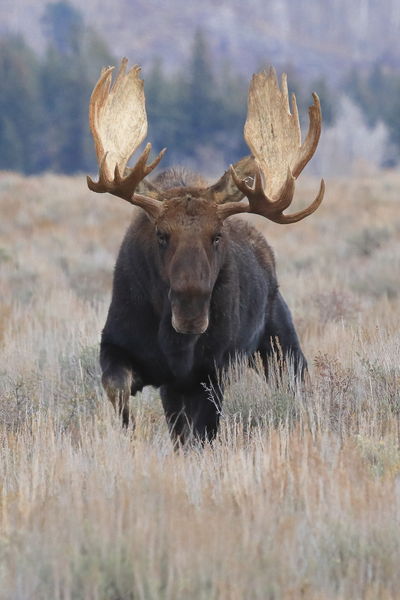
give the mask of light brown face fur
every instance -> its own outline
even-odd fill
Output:
[[[172,325],[178,333],[199,335],[205,332],[209,323],[209,310],[212,291],[223,261],[224,247],[223,223],[217,213],[217,205],[202,196],[201,190],[187,188],[179,190],[169,190],[163,193],[163,209],[155,224],[162,267],[162,277],[169,286],[169,298],[171,303]]]

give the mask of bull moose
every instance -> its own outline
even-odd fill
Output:
[[[236,163],[217,182],[210,186],[200,177],[181,169],[169,169],[150,182],[145,179],[161,161],[165,148],[149,165],[150,143],[131,169],[126,163],[146,137],[147,127],[144,90],[139,66],[127,71],[127,60],[123,59],[116,80],[112,82],[113,66],[103,70],[91,96],[89,118],[99,166],[98,183],[88,177],[88,187],[95,192],[108,192],[142,209],[132,220],[121,246],[115,267],[112,298],[101,341],[100,359],[103,385],[109,399],[120,412],[124,425],[129,424],[129,398],[148,385],[160,388],[162,402],[173,443],[178,446],[194,438],[203,441],[212,440],[217,432],[223,391],[217,374],[237,355],[251,358],[256,353],[261,354],[266,370],[276,339],[284,356],[289,357],[300,377],[306,365],[289,310],[279,290],[272,250],[261,234],[245,220],[229,218],[242,213],[257,214],[279,224],[295,223],[311,214],[319,207],[324,195],[324,180],[314,201],[305,209],[290,215],[282,214],[292,202],[296,179],[315,152],[320,135],[322,118],[318,96],[313,93],[313,103],[309,109],[309,131],[302,144],[295,95],[290,108],[285,74],[280,87],[274,69],[254,75],[250,87],[244,136],[252,154]],[[211,398],[210,389],[218,390]]]

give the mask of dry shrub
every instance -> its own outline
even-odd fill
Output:
[[[317,293],[314,298],[314,304],[318,312],[320,321],[325,324],[331,321],[338,322],[336,321],[347,320],[354,318],[359,312],[360,305],[356,298],[351,294],[335,289],[330,291]]]
[[[0,598],[6,600],[114,600],[145,599],[195,600],[397,598],[400,587],[400,538],[398,534],[400,507],[400,305],[394,283],[400,258],[398,197],[400,178],[390,173],[370,180],[329,182],[326,201],[316,215],[293,227],[283,228],[252,219],[268,229],[268,238],[276,251],[281,288],[291,307],[309,363],[309,376],[303,385],[295,381],[290,363],[282,371],[279,356],[271,358],[268,381],[258,360],[250,367],[238,359],[221,377],[226,389],[219,436],[214,445],[173,453],[157,391],[146,390],[130,402],[137,428],[125,432],[105,401],[100,386],[98,343],[109,300],[112,264],[125,227],[128,208],[114,199],[92,198],[79,179],[47,177],[26,179],[13,174],[0,175],[1,244],[0,285],[2,300],[0,314]],[[390,244],[370,242],[362,231],[393,231]],[[315,182],[306,182],[300,193],[300,204],[305,203]],[[360,239],[360,245],[349,253],[349,239]]]
[[[390,237],[389,230],[384,227],[369,227],[363,229],[348,240],[348,243],[351,250],[360,256],[365,257],[371,256],[373,252],[382,247],[383,244],[388,241]]]

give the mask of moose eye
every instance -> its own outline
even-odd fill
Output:
[[[222,238],[222,234],[218,233],[219,234],[215,234],[213,238],[213,244],[214,246],[218,246]]]
[[[165,248],[168,244],[169,239],[169,235],[167,233],[159,231],[157,231],[157,237],[158,243],[161,248]]]

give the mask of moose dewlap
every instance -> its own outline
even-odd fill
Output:
[[[291,359],[298,377],[303,375],[306,365],[288,307],[278,289],[273,253],[263,236],[245,221],[228,218],[240,213],[254,213],[280,224],[297,222],[314,212],[321,203],[324,193],[323,179],[316,199],[304,210],[288,215],[283,213],[292,203],[296,179],[315,152],[321,132],[321,112],[318,96],[313,94],[313,104],[309,109],[309,130],[303,144],[294,94],[290,108],[285,74],[280,87],[273,69],[254,75],[249,89],[248,114],[243,135],[253,155],[239,161],[210,187],[199,177],[179,169],[169,169],[150,182],[145,179],[159,163],[165,149],[148,165],[151,144],[147,145],[133,169],[127,163],[147,135],[147,122],[143,85],[137,65],[127,72],[125,58],[112,84],[113,67],[103,70],[91,96],[89,118],[99,166],[99,180],[96,184],[88,177],[88,187],[95,192],[108,192],[142,208],[141,214],[134,217],[123,240],[115,268],[112,299],[102,336],[100,357],[103,385],[110,400],[121,413],[125,426],[129,421],[129,397],[147,385],[159,387],[167,421],[174,445],[186,444],[190,439],[212,440],[217,432],[223,389],[218,374],[237,354],[251,358],[256,353],[260,354],[267,370],[268,359],[278,343],[284,357]]]

